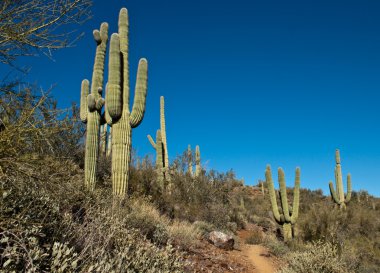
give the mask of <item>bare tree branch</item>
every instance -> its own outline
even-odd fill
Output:
[[[82,35],[74,31],[70,31],[64,25],[80,24],[90,18],[90,12],[91,0],[2,0],[0,3],[0,62],[6,64],[12,64],[18,57],[31,55],[39,50],[48,56],[52,56],[50,51],[70,46]]]

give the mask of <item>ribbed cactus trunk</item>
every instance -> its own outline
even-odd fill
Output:
[[[100,126],[100,152],[102,156],[106,156],[107,150],[107,125],[106,123]]]
[[[201,173],[201,160],[200,149],[198,145],[196,145],[195,156],[195,164],[196,162],[195,171],[195,176],[198,177]]]
[[[92,78],[91,93],[89,93],[89,80],[82,80],[81,103],[80,115],[82,122],[87,123],[86,133],[85,156],[85,185],[87,189],[94,190],[96,182],[96,177],[97,163],[99,151],[99,133],[101,122],[101,110],[105,100],[101,97],[104,78],[104,68],[107,40],[108,42],[108,26],[106,23],[102,23],[100,29],[93,32],[94,38],[97,44],[95,59]]]
[[[188,163],[188,172],[192,177],[193,175],[193,168],[192,163],[193,165],[192,160],[192,156],[193,158],[192,153],[191,147],[192,146],[188,145],[187,155]]]
[[[349,173],[347,176],[347,194],[345,198],[344,194],[343,183],[341,165],[340,155],[340,151],[337,149],[335,153],[336,164],[335,168],[335,172],[336,192],[334,189],[333,183],[330,181],[329,183],[330,193],[333,200],[339,207],[339,208],[344,209],[346,208],[346,204],[350,202],[352,189],[351,180],[351,176]]]
[[[162,95],[160,98],[160,120],[161,134],[163,149],[164,163],[165,179],[170,182],[169,165],[168,149],[167,144],[166,130],[165,111],[165,103],[164,98]]]
[[[129,76],[128,47],[128,14],[127,9],[122,8],[119,14],[119,33],[112,34],[110,44],[109,73],[107,89],[106,104],[107,110],[112,122],[112,172],[113,194],[116,196],[124,197],[127,192],[129,176],[129,170],[131,158],[132,140],[132,129],[138,126],[142,121],[145,111],[147,87],[147,63],[146,59],[141,59],[139,63],[136,82],[134,103],[131,114],[129,108],[129,95],[130,97]]]
[[[268,165],[265,173],[272,210],[275,219],[278,224],[282,225],[283,231],[284,241],[288,241],[292,240],[293,236],[292,227],[296,222],[298,218],[299,205],[300,191],[300,169],[296,167],[296,174],[294,190],[293,195],[293,206],[289,208],[288,203],[286,189],[285,176],[283,171],[280,167],[278,170],[278,173],[280,189],[280,200],[282,210],[280,211],[277,204],[276,193],[274,188],[274,184],[272,178],[270,166]]]
[[[157,179],[159,183],[161,190],[164,190],[164,159],[163,161],[164,153],[164,149],[162,141],[162,132],[159,130],[157,130],[156,137],[156,163]]]
[[[111,126],[108,133],[107,142],[107,147],[106,156],[107,158],[111,156],[112,146],[112,128]]]

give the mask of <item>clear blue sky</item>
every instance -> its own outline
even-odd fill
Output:
[[[258,179],[263,178],[266,164],[271,163],[273,170],[280,166],[284,168],[289,186],[293,186],[295,166],[301,166],[301,186],[313,189],[321,188],[328,195],[328,181],[334,179],[334,150],[340,148],[344,175],[351,171],[354,190],[364,189],[380,197],[380,1],[366,0],[357,1],[343,0],[294,1],[204,0],[159,1],[155,0],[108,1],[96,0],[93,7],[94,18],[80,28],[86,34],[76,47],[54,53],[54,63],[45,57],[22,59],[24,64],[28,64],[33,68],[29,77],[45,88],[56,82],[55,94],[62,108],[74,101],[79,102],[81,79],[91,77],[95,46],[91,33],[103,21],[109,22],[112,33],[116,32],[118,11],[123,6],[128,7],[130,18],[130,65],[132,82],[134,81],[138,59],[145,56],[149,62],[149,83],[146,115],[142,124],[133,131],[133,145],[141,155],[154,152],[147,139],[146,134],[154,135],[159,126],[159,97],[164,94],[166,101],[166,120],[169,155],[171,159],[191,145],[200,144],[203,163],[209,168],[225,171],[231,168],[249,184],[256,184]]]

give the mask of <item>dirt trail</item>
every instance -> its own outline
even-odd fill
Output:
[[[252,273],[272,273],[276,272],[277,269],[266,248],[262,246],[258,245],[244,245],[242,251],[249,261],[253,264],[254,268]]]
[[[253,268],[252,273],[275,273],[278,268],[278,264],[273,256],[269,255],[268,249],[260,245],[256,245],[242,244],[242,253],[251,264],[252,262]],[[249,235],[249,231],[242,231],[238,234],[243,243]]]

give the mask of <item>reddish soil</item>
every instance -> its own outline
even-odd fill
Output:
[[[220,249],[216,247],[204,240],[190,250],[185,258],[187,263],[185,272],[196,272],[219,273],[231,272],[246,273],[274,273],[279,267],[280,261],[269,253],[268,249],[260,245],[253,245],[245,244],[245,239],[250,236],[250,231],[245,230],[237,232],[240,239],[240,245],[239,250],[235,250],[229,251]]]

